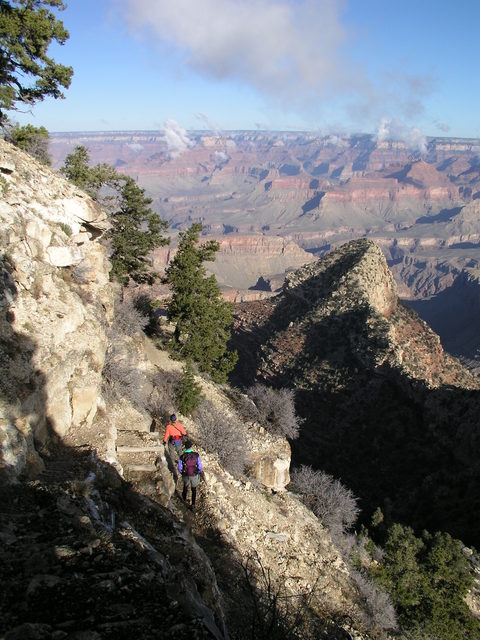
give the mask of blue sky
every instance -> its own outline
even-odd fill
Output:
[[[50,52],[57,61],[74,66],[74,76],[65,100],[48,99],[34,107],[32,114],[11,113],[19,122],[45,126],[51,131],[135,130],[163,129],[170,120],[183,129],[306,129],[324,133],[377,132],[382,137],[414,138],[424,135],[480,137],[480,82],[478,44],[480,4],[477,0],[405,0],[401,3],[381,0],[70,0],[60,16],[71,35],[64,47],[52,46]]]

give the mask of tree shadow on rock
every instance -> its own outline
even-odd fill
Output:
[[[36,452],[35,443],[45,439],[48,431],[48,419],[46,415],[45,374],[35,366],[34,358],[37,346],[32,336],[33,326],[26,326],[24,333],[14,329],[15,315],[15,302],[18,296],[17,286],[12,276],[13,266],[6,256],[1,256],[0,288],[0,366],[2,373],[0,377],[0,414],[2,421],[2,445],[0,461],[0,478],[7,482],[13,480],[24,472],[40,470],[42,463]]]

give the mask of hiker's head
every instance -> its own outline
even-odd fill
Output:
[[[185,449],[189,449],[193,446],[191,441],[187,439],[187,440],[184,441],[184,445]]]
[[[175,422],[177,418],[176,419],[176,414],[171,414],[170,419],[171,422]]]

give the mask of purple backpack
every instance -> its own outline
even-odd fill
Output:
[[[183,463],[182,471],[182,475],[191,477],[197,475],[199,471],[198,470],[198,454],[193,452],[187,452],[182,457],[182,465]]]

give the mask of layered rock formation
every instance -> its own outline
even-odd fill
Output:
[[[100,396],[101,376],[107,344],[106,329],[113,312],[113,296],[108,280],[109,266],[105,250],[96,240],[107,227],[105,215],[90,199],[63,179],[6,143],[0,141],[0,188],[2,192],[0,207],[2,254],[1,327],[2,386],[1,401],[2,443],[2,470],[15,477],[25,470],[28,460],[42,464],[35,453],[34,443],[41,447],[53,435],[63,436],[72,428],[91,423],[96,413]]]
[[[480,263],[480,235],[478,208],[480,200],[480,164],[478,160],[478,139],[426,138],[421,151],[415,151],[399,140],[380,141],[369,135],[354,135],[345,138],[297,132],[190,132],[190,146],[181,154],[171,154],[163,132],[109,132],[92,134],[61,134],[53,136],[52,151],[59,164],[76,143],[88,145],[94,162],[107,161],[136,177],[154,199],[154,207],[175,227],[182,227],[199,220],[210,235],[228,235],[228,243],[236,236],[248,236],[252,233],[282,237],[319,256],[351,239],[368,236],[383,248],[403,298],[418,300],[434,296],[450,286],[463,269],[477,268]],[[223,252],[216,274],[222,281],[226,297],[234,301],[260,299],[265,295],[243,290],[256,284],[251,264],[258,261],[262,266],[258,275],[267,280],[282,278],[288,265],[272,253],[272,247],[262,240],[263,258],[258,253],[253,261],[245,240],[239,239],[235,252]],[[475,345],[467,355],[471,360],[477,357]],[[447,333],[454,331],[453,325],[446,329]]]
[[[208,273],[214,274],[225,298],[233,302],[262,299],[281,287],[286,273],[316,259],[312,255],[304,250],[295,242],[288,238],[256,234],[229,235],[208,237],[219,241],[219,248],[214,261],[205,265]],[[154,270],[162,274],[177,252],[174,239],[171,246],[158,248],[152,253]],[[160,298],[165,297],[168,292],[167,288],[157,284],[151,291]]]
[[[262,275],[284,274],[316,259],[312,255],[299,247],[294,241],[287,238],[262,235],[240,235],[230,235],[209,237],[219,242],[219,249],[213,263],[206,263],[207,271],[215,275],[218,284],[238,289],[252,289]],[[161,274],[176,254],[176,247],[162,247],[155,250],[153,256],[153,266]]]

